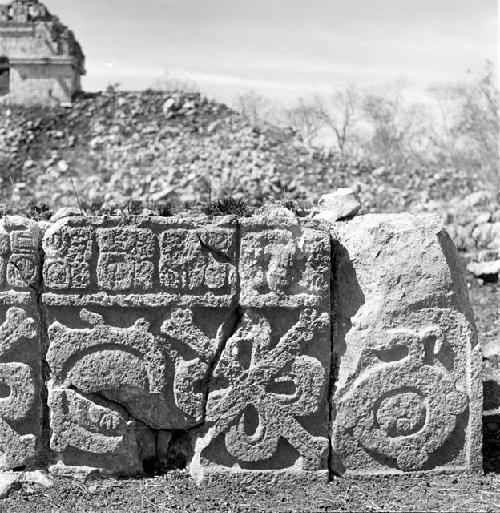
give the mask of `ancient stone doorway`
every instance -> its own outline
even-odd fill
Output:
[[[10,67],[8,58],[4,57],[0,57],[0,96],[4,95],[9,94],[10,90]]]

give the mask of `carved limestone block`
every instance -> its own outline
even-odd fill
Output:
[[[300,226],[296,218],[285,211],[279,211],[277,215],[252,218],[242,222],[241,256],[240,264],[242,315],[234,333],[228,340],[212,374],[208,396],[206,422],[195,443],[195,453],[191,463],[191,474],[199,481],[244,477],[249,480],[284,478],[328,479],[328,389],[331,360],[329,283],[330,279],[329,268],[330,242],[328,234]]]
[[[431,216],[368,215],[334,227],[338,241],[334,247],[336,282],[336,335],[334,350],[340,363],[332,406],[334,413],[332,428],[333,471],[337,473],[369,474],[420,471],[466,471],[481,468],[481,365],[480,350],[464,283],[458,266],[456,250],[438,220]]]
[[[39,231],[36,223],[27,219],[16,216],[6,216],[0,220],[0,291],[19,291],[26,292],[37,285],[39,277],[38,273],[39,263],[38,247],[39,235]]]
[[[191,472],[196,479],[201,480],[229,472],[235,467],[259,479],[264,474],[286,472],[291,474],[309,472],[327,475],[328,443],[328,419],[327,396],[329,369],[328,349],[329,343],[329,314],[307,309],[298,313],[298,319],[282,334],[284,328],[297,313],[283,313],[282,322],[278,322],[267,314],[252,310],[245,312],[236,332],[229,340],[214,370],[208,397],[206,423],[207,427],[196,443]]]
[[[75,244],[83,250],[78,265],[87,273],[81,289],[58,289],[49,285],[43,299],[47,314],[49,346],[46,359],[51,372],[49,387],[52,432],[51,447],[58,455],[59,467],[92,466],[92,460],[99,471],[130,474],[138,470],[146,454],[142,447],[153,430],[186,430],[203,422],[209,375],[218,351],[228,337],[235,323],[236,265],[236,230],[230,219],[211,224],[177,218],[132,218],[126,223],[119,219],[89,218],[70,218],[62,220],[47,230],[43,244],[51,258],[46,260],[45,276],[58,274],[49,270],[58,262],[59,269],[75,266],[71,238],[76,237]],[[93,460],[93,454],[100,454],[99,459]],[[74,276],[83,276],[79,270]]]
[[[53,473],[69,473],[72,467],[78,468],[97,469],[105,473],[132,475],[142,473],[144,460],[154,456],[154,434],[142,424],[130,418],[125,409],[95,395],[84,395],[74,390],[55,387],[50,387],[49,398],[51,433],[50,446],[58,455],[58,463],[50,468]]]
[[[13,216],[6,216],[0,220],[0,470],[7,470],[33,467],[39,462],[41,449],[41,353],[36,310],[36,298],[35,289],[38,285],[38,267],[39,263],[38,248],[39,233],[36,223],[24,218]]]

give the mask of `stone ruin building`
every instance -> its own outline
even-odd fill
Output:
[[[5,5],[0,5],[0,102],[20,104],[33,104],[54,105],[70,102],[74,93],[81,90],[81,76],[85,74],[83,52],[73,33],[38,0],[15,0]]]

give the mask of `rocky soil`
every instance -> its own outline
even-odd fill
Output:
[[[110,480],[82,483],[61,479],[57,480],[54,487],[44,490],[39,488],[21,489],[0,504],[0,511],[7,513],[57,513],[128,512],[193,512],[232,512],[236,513],[265,512],[300,512],[306,513],[324,512],[489,512],[500,511],[500,477],[492,474],[482,477],[464,475],[412,477],[346,478],[336,479],[328,484],[318,484],[305,487],[284,488],[271,485],[258,488],[215,485],[208,487],[198,487],[183,473],[177,471],[164,476],[139,480]]]

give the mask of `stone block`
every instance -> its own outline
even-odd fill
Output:
[[[41,370],[41,352],[35,290],[38,285],[38,270],[39,260],[38,247],[39,235],[36,223],[20,217],[6,216],[0,220],[0,471],[33,467],[40,461],[41,449],[42,423],[41,392],[42,387]]]
[[[324,232],[301,226],[297,222],[296,216],[286,209],[273,209],[261,215],[241,220],[241,239],[239,272],[240,276],[240,303],[243,307],[258,308],[280,307],[289,308],[308,306],[314,307],[322,304],[329,291],[330,269],[330,245]]]
[[[432,216],[368,215],[334,227],[337,240],[334,250],[336,318],[336,333],[334,348],[339,365],[332,407],[334,412],[332,425],[333,473],[379,474],[420,471],[468,471],[481,469],[481,353],[464,282],[460,272],[456,250],[438,219]]]
[[[235,323],[236,293],[236,230],[229,218],[212,224],[177,218],[131,218],[126,224],[117,219],[81,218],[71,217],[61,220],[47,230],[43,243],[47,253],[44,270],[47,287],[43,300],[47,313],[49,346],[47,360],[51,373],[49,388],[52,433],[51,448],[58,454],[59,462],[54,471],[61,473],[63,468],[83,466],[103,472],[132,474],[141,470],[143,461],[156,456],[156,442],[150,443],[154,430],[186,430],[203,423],[209,374],[220,347],[224,344]],[[77,277],[80,288],[58,289],[56,285],[65,281],[58,276]],[[71,255],[74,247],[81,248],[78,261]],[[77,266],[86,271],[73,273]]]
[[[191,474],[198,482],[236,479],[255,483],[261,480],[328,480],[328,392],[331,356],[329,265],[330,241],[329,234],[300,226],[295,218],[285,211],[242,221],[240,273],[242,311],[236,330],[227,342],[213,370],[207,401],[205,425],[196,437],[194,454],[190,468]]]

